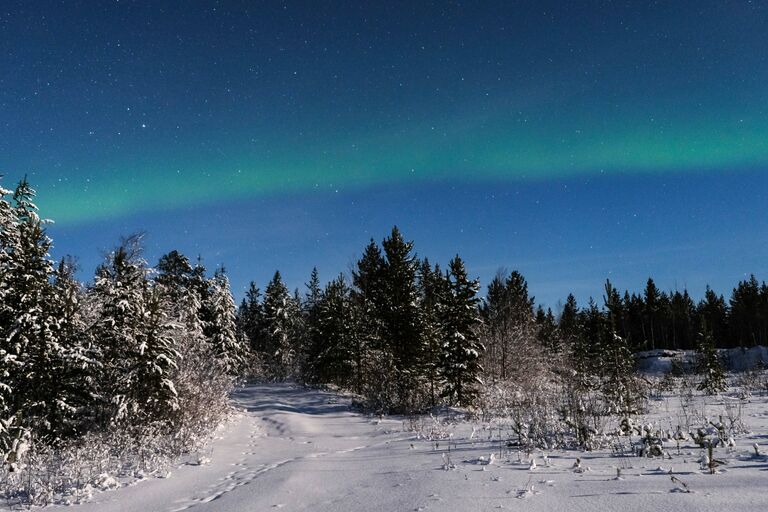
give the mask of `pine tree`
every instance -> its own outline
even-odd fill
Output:
[[[676,291],[671,295],[670,302],[670,320],[671,334],[669,348],[674,349],[689,349],[694,348],[694,323],[696,312],[695,304],[689,295],[687,289],[682,292]]]
[[[479,300],[476,296],[480,286],[477,281],[469,279],[462,260],[457,256],[450,261],[447,277],[449,293],[446,298],[443,322],[444,336],[442,355],[442,376],[446,384],[445,393],[451,403],[462,405],[471,405],[476,393],[475,384],[481,383],[480,378],[481,373],[480,358],[484,348],[480,342],[478,329],[481,322],[478,311]]]
[[[512,318],[513,323],[519,324],[530,321],[534,315],[534,311],[535,297],[529,296],[527,281],[519,271],[512,271],[504,282],[504,304]]]
[[[198,317],[203,327],[205,336],[210,339],[211,335],[209,328],[213,319],[212,303],[211,296],[212,290],[211,281],[207,276],[207,270],[202,261],[201,257],[198,256],[197,260],[189,277],[188,287],[195,293],[200,303],[200,307]]]

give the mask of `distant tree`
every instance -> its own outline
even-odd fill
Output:
[[[752,274],[748,280],[740,281],[733,290],[730,302],[731,308],[729,322],[732,337],[737,346],[744,347],[754,346],[765,341],[760,339],[761,305],[760,287],[756,277]]]
[[[624,304],[618,290],[613,286],[611,282],[607,279],[604,285],[605,294],[603,298],[607,315],[607,320],[617,332],[621,332],[622,330],[624,318]]]
[[[699,303],[697,309],[697,316],[704,322],[711,333],[714,341],[716,345],[724,348],[729,347],[727,339],[729,335],[728,328],[728,307],[723,296],[717,294],[707,285],[704,297]]]
[[[691,349],[695,347],[694,338],[694,325],[696,313],[695,304],[685,289],[681,294],[678,290],[672,294],[670,300],[670,315],[671,336],[668,344],[668,348],[675,349]]]
[[[650,277],[647,282],[644,294],[644,312],[643,331],[644,339],[648,348],[652,350],[657,348],[657,341],[660,341],[660,330],[659,319],[661,307],[660,300],[660,293],[653,280]]]
[[[564,347],[572,347],[577,337],[581,335],[582,328],[579,321],[579,309],[575,298],[573,294],[569,294],[558,319],[558,330],[561,336]]]
[[[590,298],[587,307],[580,312],[580,323],[582,327],[582,334],[577,340],[573,352],[573,365],[585,387],[590,376],[598,376],[603,374],[606,361],[603,355],[603,345],[608,333],[612,334],[611,327],[606,317],[598,307],[594,300]]]
[[[561,349],[561,343],[560,334],[557,327],[557,323],[550,307],[545,311],[543,307],[539,306],[536,311],[535,321],[537,329],[537,337],[541,346],[548,350],[550,353],[555,354],[559,353]]]

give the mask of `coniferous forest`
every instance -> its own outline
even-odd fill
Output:
[[[277,271],[262,293],[253,282],[238,311],[238,326],[249,341],[263,376],[276,379],[294,378],[310,385],[333,384],[365,396],[375,408],[390,411],[422,410],[440,403],[472,405],[478,382],[505,381],[525,367],[520,358],[521,347],[527,347],[526,354],[538,353],[551,368],[577,368],[582,375],[599,374],[620,354],[623,368],[610,370],[617,376],[633,374],[632,353],[650,350],[702,350],[703,345],[715,348],[746,348],[768,344],[768,286],[752,276],[736,285],[728,299],[707,287],[702,299],[696,302],[687,291],[661,291],[649,277],[642,294],[618,291],[607,279],[603,296],[580,307],[571,294],[558,312],[537,307],[520,272],[498,273],[482,295],[479,282],[468,275],[464,262],[457,254],[445,269],[417,256],[413,246],[396,227],[380,245],[372,240],[365,248],[349,280],[343,273],[323,287],[316,268],[312,271],[304,291],[290,292]]]
[[[365,410],[380,413],[420,413],[442,405],[461,406],[487,413],[512,406],[519,416],[519,434],[536,443],[567,428],[584,448],[591,447],[594,418],[609,415],[628,417],[641,411],[648,390],[634,370],[633,352],[657,349],[694,349],[700,354],[703,392],[716,393],[725,385],[716,348],[751,347],[768,342],[768,286],[752,277],[737,284],[728,299],[708,288],[698,303],[685,291],[664,292],[649,279],[642,294],[621,292],[606,280],[604,296],[581,307],[570,294],[559,312],[537,307],[524,276],[517,272],[498,273],[483,292],[458,254],[443,267],[417,255],[413,244],[395,227],[380,244],[371,239],[348,278],[344,273],[324,284],[317,269],[312,270],[304,290],[289,290],[278,271],[262,291],[252,282],[238,309],[223,270],[210,275],[203,266],[172,250],[151,267],[143,257],[140,235],[127,238],[108,254],[88,284],[77,282],[73,259],[50,260],[51,240],[34,201],[35,192],[25,179],[12,191],[0,189],[0,356],[0,446],[7,475],[38,460],[72,460],[62,467],[80,467],[73,460],[125,467],[126,453],[138,469],[194,452],[228,414],[228,397],[239,379],[290,380],[309,386],[331,386],[356,394]],[[76,478],[62,469],[56,478]]]
[[[173,457],[195,447],[226,416],[230,391],[246,365],[248,345],[237,330],[234,304],[226,276],[220,272],[208,277],[206,269],[174,251],[162,257],[154,269],[142,257],[141,236],[128,237],[106,256],[88,285],[76,281],[74,260],[51,261],[49,254],[52,244],[34,201],[35,192],[25,179],[12,191],[0,189],[0,328],[3,332],[0,353],[0,445],[5,472],[30,465],[30,457],[47,457],[47,449],[88,459],[82,448],[103,449],[98,455],[103,466],[124,464],[127,451],[150,467],[152,457]]]

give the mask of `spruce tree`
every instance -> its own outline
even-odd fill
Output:
[[[53,274],[53,265],[48,255],[52,243],[45,233],[44,222],[39,218],[34,200],[35,192],[24,178],[13,192],[13,205],[3,204],[5,226],[2,268],[2,301],[0,305],[0,323],[2,329],[3,375],[4,380],[3,397],[4,414],[0,434],[0,447],[10,460],[15,458],[15,452],[32,433],[50,433],[48,400],[57,400],[56,391],[46,384],[58,369],[55,364],[62,357],[55,330],[56,319],[51,316],[50,302],[54,296],[50,280]]]
[[[152,420],[170,421],[179,407],[177,390],[173,379],[177,373],[180,356],[173,333],[177,326],[168,314],[169,307],[162,288],[150,283],[143,296],[144,317],[140,323],[135,386],[136,400],[146,416]]]
[[[353,287],[351,292],[353,308],[352,313],[355,345],[356,371],[354,389],[359,394],[366,394],[369,399],[380,405],[388,404],[393,393],[389,388],[392,381],[391,375],[394,371],[391,362],[391,357],[383,340],[383,322],[381,312],[386,301],[383,289],[383,272],[384,260],[379,247],[374,240],[370,240],[353,272]]]
[[[171,415],[170,424],[176,436],[190,438],[205,432],[211,427],[211,421],[216,422],[228,404],[233,378],[228,372],[229,357],[221,358],[213,341],[206,336],[206,331],[212,335],[220,331],[213,322],[219,315],[212,314],[216,309],[210,301],[214,295],[200,268],[196,271],[187,258],[175,250],[160,258],[155,288],[166,298],[169,317],[174,327],[171,333],[175,347],[180,356],[171,378],[177,397],[178,407]],[[203,294],[207,297],[205,308],[209,322],[202,321],[204,306],[201,295],[201,287],[205,290]]]
[[[535,340],[537,331],[533,310],[534,298],[529,296],[527,282],[519,272],[514,271],[507,276],[504,271],[499,271],[488,287],[487,295],[481,311],[484,322],[484,337],[486,349],[484,360],[486,369],[490,378],[505,381],[513,377],[540,356],[541,348],[531,345]]]
[[[539,306],[536,311],[535,321],[537,330],[536,335],[540,345],[544,348],[551,354],[556,354],[560,352],[561,348],[561,344],[560,335],[558,331],[556,321],[551,309],[549,308],[545,311],[543,307]]]
[[[700,362],[700,371],[702,374],[702,382],[696,387],[700,390],[712,395],[725,391],[727,387],[724,371],[718,354],[714,344],[714,338],[704,322],[697,351]]]
[[[760,286],[755,276],[751,275],[748,280],[740,281],[737,286],[733,289],[730,301],[730,312],[729,323],[735,346],[744,347],[752,347],[762,342],[759,328],[760,324],[761,299],[760,292]]]
[[[657,348],[657,344],[660,340],[660,323],[659,319],[661,306],[660,303],[661,296],[653,280],[650,277],[647,282],[644,294],[643,330],[645,345],[649,349],[653,350]]]
[[[398,228],[394,227],[390,235],[382,243],[385,256],[382,272],[382,291],[387,300],[380,304],[379,312],[381,321],[383,339],[387,350],[391,354],[395,369],[395,374],[391,376],[396,384],[397,396],[394,406],[401,410],[412,410],[421,406],[420,402],[423,391],[421,371],[425,346],[422,312],[419,303],[419,291],[417,285],[418,262],[413,252],[413,243],[404,239]]]
[[[219,364],[223,367],[226,374],[235,377],[242,375],[247,362],[247,342],[240,333],[237,326],[236,308],[230,288],[229,281],[224,270],[219,268],[210,283],[210,290],[208,298],[208,309],[210,316],[206,331],[208,337]]]
[[[727,348],[732,346],[728,344],[728,307],[723,296],[716,293],[707,285],[704,297],[697,306],[697,315],[701,322],[705,322],[712,335],[716,347]]]
[[[442,376],[445,383],[445,394],[450,402],[463,406],[472,404],[477,391],[475,385],[481,383],[481,374],[480,357],[484,349],[480,342],[478,329],[481,322],[478,311],[479,300],[477,296],[479,285],[477,281],[469,279],[462,260],[457,256],[450,261],[447,277],[448,291],[445,301],[443,324],[444,335],[442,351]]]
[[[263,354],[265,350],[264,326],[263,309],[260,298],[261,292],[254,282],[251,282],[238,311],[238,327],[244,334],[250,344],[251,351],[257,355]]]
[[[579,309],[575,298],[573,294],[569,294],[558,319],[558,330],[561,336],[562,343],[570,350],[576,338],[581,332],[581,327],[579,323]]]
[[[266,288],[263,304],[265,351],[265,360],[272,377],[281,380],[294,376],[294,366],[296,358],[295,341],[292,337],[295,333],[293,328],[298,308],[294,305],[294,301],[283,282],[279,271],[277,271]]]
[[[419,277],[419,287],[422,295],[421,301],[424,323],[424,345],[423,370],[429,386],[430,405],[434,407],[437,403],[437,397],[442,394],[442,380],[441,373],[442,369],[443,319],[445,315],[446,302],[449,292],[449,283],[437,264],[433,269],[429,261],[425,258],[420,264]]]
[[[95,380],[98,374],[100,365],[100,354],[88,329],[83,312],[84,293],[80,284],[75,278],[76,265],[72,259],[62,259],[54,275],[53,294],[49,304],[57,345],[50,358],[51,364],[44,381],[39,384],[41,388],[48,388],[43,394],[58,397],[46,403],[48,428],[53,438],[68,438],[81,434],[92,426],[95,420],[91,413],[96,400],[97,386]]]
[[[637,415],[641,412],[645,396],[641,385],[635,374],[633,353],[630,349],[626,340],[616,333],[615,329],[611,326],[604,334],[604,338],[601,344],[602,376],[603,376],[602,391],[609,412],[623,416]]]
[[[346,387],[354,382],[356,359],[351,310],[352,308],[350,289],[343,275],[339,275],[336,279],[328,283],[317,305],[317,323],[319,347],[316,370],[320,381]]]
[[[304,382],[315,383],[321,382],[321,366],[319,358],[323,350],[324,341],[320,328],[320,306],[323,299],[323,291],[320,284],[319,274],[316,267],[312,271],[309,281],[306,285],[307,291],[303,302],[302,313],[304,328],[302,362],[300,372],[301,378]],[[351,323],[351,314],[347,321]]]
[[[93,328],[95,339],[99,345],[103,364],[100,374],[102,405],[101,424],[120,423],[139,425],[168,419],[177,407],[176,391],[170,378],[176,367],[178,355],[171,334],[173,326],[166,315],[161,294],[155,289],[148,278],[150,271],[141,255],[141,236],[133,236],[124,241],[97,270],[92,293],[98,306],[97,320]]]
[[[600,368],[603,380],[602,385],[602,391],[609,411],[622,416],[637,415],[642,407],[643,392],[634,370],[634,356],[627,339],[619,334],[617,326],[623,319],[623,305],[620,295],[610,282],[606,279],[605,288],[606,293],[604,297],[607,311],[606,319],[602,324],[599,332]]]

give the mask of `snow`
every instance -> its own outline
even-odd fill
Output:
[[[690,350],[654,350],[650,351],[640,352],[635,355],[638,367],[641,372],[649,374],[663,375],[672,371],[672,362],[677,359],[685,368],[690,368],[695,364],[697,352]],[[736,372],[741,372],[752,369],[761,364],[768,365],[768,347],[762,346],[747,348],[718,349],[719,355],[728,370]]]
[[[115,491],[95,493],[90,503],[66,508],[83,512],[210,511],[310,510],[319,512],[440,510],[449,511],[516,509],[524,505],[529,511],[662,510],[691,511],[765,511],[768,507],[765,485],[768,471],[768,398],[760,396],[744,402],[743,419],[752,432],[736,436],[734,448],[717,447],[714,458],[727,462],[713,476],[699,467],[707,452],[690,441],[682,442],[679,452],[674,441],[666,441],[664,447],[672,459],[620,456],[610,452],[538,451],[529,456],[515,450],[499,455],[500,443],[495,429],[479,422],[448,422],[427,418],[420,423],[403,418],[372,417],[350,412],[349,399],[327,392],[308,390],[289,384],[252,385],[238,390],[233,401],[244,411],[219,432],[208,453],[195,462],[175,468],[169,477],[140,480]],[[640,425],[654,422],[665,428],[677,420],[675,395],[653,403],[653,411],[635,422]],[[713,419],[723,412],[723,398],[698,396],[700,409]],[[757,456],[753,444],[758,443],[761,453]],[[105,479],[106,488],[115,484]]]

